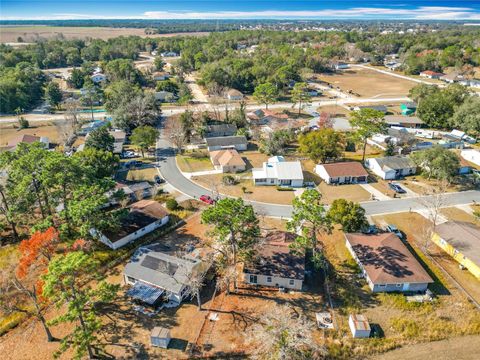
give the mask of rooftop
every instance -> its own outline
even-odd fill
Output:
[[[161,288],[174,293],[179,293],[184,285],[188,283],[189,278],[196,267],[201,263],[200,259],[195,258],[190,255],[182,255],[176,256],[159,251],[155,248],[155,244],[148,246],[140,247],[134,254],[124,269],[124,274],[144,282]]]
[[[407,157],[403,156],[388,156],[390,157],[374,158],[383,170],[396,170],[415,167],[415,165],[411,159]]]
[[[420,125],[424,123],[421,119],[415,116],[406,116],[392,115],[388,115],[384,117],[386,124],[420,124]]]
[[[433,281],[426,271],[398,237],[393,233],[383,233],[372,235],[357,233],[346,233],[345,237],[347,241],[351,246],[359,261],[362,265],[370,280],[375,284],[419,283],[432,283]]]
[[[466,256],[472,261],[480,266],[480,227],[467,222],[462,222],[448,221],[436,226],[435,231],[440,237]]]
[[[210,156],[214,165],[229,166],[245,166],[246,164],[245,162],[239,154],[236,149],[228,149],[215,151],[210,152]]]
[[[242,135],[243,136],[235,136],[215,137],[207,138],[206,141],[208,147],[213,146],[229,146],[242,144],[246,144],[248,142],[247,141],[246,137]]]
[[[265,238],[265,243],[258,252],[258,256],[252,261],[244,265],[244,273],[256,274],[301,280],[304,280],[305,266],[305,256],[294,252],[289,247],[290,240],[294,240],[295,234],[280,234],[284,232],[280,231],[268,234]]]
[[[321,164],[325,169],[325,170],[330,177],[356,176],[357,177],[364,176],[368,177],[368,172],[364,168],[361,163],[352,161],[353,162],[343,162],[327,164]]]
[[[254,179],[276,178],[279,179],[304,180],[302,167],[300,161],[286,161],[281,157],[271,157],[268,162],[264,162],[262,168],[252,169],[252,174]]]

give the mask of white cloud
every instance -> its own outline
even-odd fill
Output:
[[[147,11],[142,14],[126,16],[104,16],[95,14],[61,13],[53,14],[50,16],[43,16],[23,18],[19,17],[2,17],[2,20],[58,20],[81,19],[161,19],[169,20],[174,19],[266,19],[270,18],[277,19],[333,19],[337,18],[344,19],[396,19],[441,20],[480,20],[480,13],[472,8],[464,7],[438,7],[433,6],[429,7],[424,6],[411,9],[406,9],[401,7],[389,8],[365,8],[361,7],[346,9],[329,9],[310,11],[305,10],[283,11],[274,10],[254,11],[218,11],[214,12],[188,11]]]

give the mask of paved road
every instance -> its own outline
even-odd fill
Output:
[[[172,147],[168,139],[163,136],[163,131],[161,131],[161,136],[157,142],[157,153],[159,160],[159,169],[163,178],[175,188],[179,191],[193,198],[198,198],[204,194],[213,195],[210,191],[192,182],[183,175],[178,168],[175,159],[175,151]],[[362,207],[366,210],[366,215],[374,215],[421,210],[425,209],[424,203],[429,197],[407,198],[380,201],[369,201],[361,203]],[[268,216],[290,218],[292,211],[292,207],[288,205],[282,205],[262,203],[253,201],[247,201],[252,204],[258,213]],[[480,191],[465,191],[467,192],[449,193],[444,195],[444,201],[445,207],[459,205],[469,204],[473,202],[480,203]],[[422,203],[419,199],[424,199]]]

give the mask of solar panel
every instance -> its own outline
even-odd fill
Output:
[[[149,255],[146,255],[143,261],[142,260],[141,266],[157,271],[173,276],[177,270],[178,269],[178,265]]]

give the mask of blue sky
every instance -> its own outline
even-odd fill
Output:
[[[142,19],[253,19],[257,18],[290,19],[384,19],[453,20],[480,20],[480,0],[417,0],[364,0],[360,1],[344,0],[237,0],[187,0],[27,0],[0,0],[0,19],[4,20],[19,19],[107,19],[111,18]]]

